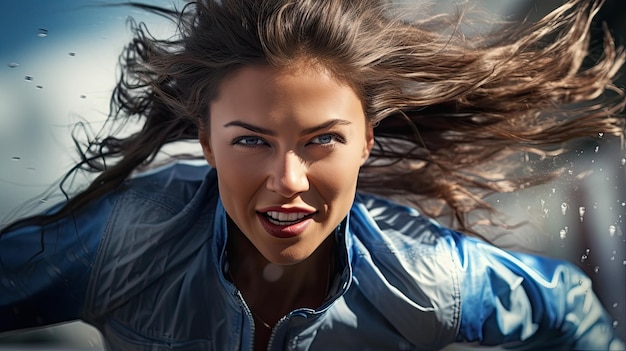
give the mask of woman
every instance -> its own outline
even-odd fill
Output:
[[[466,216],[472,211],[490,208],[481,198],[492,192],[516,190],[547,177],[516,174],[520,165],[503,163],[518,152],[556,155],[564,142],[580,137],[623,133],[623,94],[610,83],[625,58],[607,36],[602,57],[589,67],[582,67],[588,48],[589,25],[598,5],[580,1],[570,1],[536,24],[516,27],[497,36],[467,38],[459,30],[462,16],[437,16],[422,20],[409,17],[404,7],[380,1],[202,1],[187,5],[180,13],[141,6],[178,20],[178,37],[158,41],[140,27],[124,55],[124,73],[115,91],[112,124],[138,116],[145,120],[140,131],[127,137],[94,140],[77,167],[100,173],[88,188],[46,214],[21,220],[3,229],[0,239],[0,330],[28,328],[80,318],[98,328],[111,350],[308,349],[438,349],[455,342],[553,349],[621,349],[625,345],[612,334],[611,321],[593,293],[588,278],[570,264],[548,258],[500,250],[479,239],[443,227],[431,218],[449,214],[458,230],[473,233]],[[145,172],[133,173],[152,161],[164,144],[197,137],[209,166],[177,162]],[[367,193],[375,193],[417,205],[421,212]]]

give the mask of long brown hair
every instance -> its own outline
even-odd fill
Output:
[[[511,191],[549,179],[549,174],[520,172],[520,162],[505,162],[520,151],[548,155],[558,154],[567,141],[599,134],[623,136],[624,118],[618,115],[624,107],[624,94],[612,84],[624,60],[624,50],[615,47],[607,29],[600,52],[590,50],[590,28],[600,3],[593,1],[571,0],[536,23],[516,23],[493,32],[467,36],[463,29],[471,26],[469,10],[426,17],[424,9],[410,13],[408,6],[380,0],[201,0],[189,3],[181,11],[132,4],[168,17],[177,24],[177,35],[166,39],[153,38],[143,24],[133,26],[134,38],[121,57],[122,74],[113,93],[109,123],[117,128],[129,120],[139,119],[142,126],[138,132],[122,138],[113,133],[91,140],[72,173],[80,169],[99,174],[86,189],[73,196],[56,215],[31,217],[13,224],[44,223],[78,210],[95,199],[121,186],[133,171],[152,162],[164,145],[175,141],[197,139],[198,129],[207,124],[210,104],[222,79],[242,66],[260,64],[287,66],[304,59],[313,60],[355,88],[362,98],[368,118],[375,127],[376,145],[359,178],[359,189],[413,203],[429,216],[450,215],[458,228],[468,230],[467,214],[474,210],[490,208],[483,198],[493,192]]]

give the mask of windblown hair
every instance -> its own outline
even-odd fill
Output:
[[[624,135],[623,93],[612,84],[625,58],[622,48],[616,48],[607,30],[599,53],[590,49],[590,26],[600,4],[592,1],[571,0],[535,23],[516,23],[493,32],[467,36],[462,30],[473,25],[465,21],[468,11],[422,18],[409,12],[407,6],[381,0],[200,0],[186,4],[180,11],[133,4],[168,17],[177,24],[177,35],[167,39],[154,39],[144,25],[133,26],[135,36],[121,57],[122,74],[113,95],[110,123],[119,124],[138,117],[143,128],[128,137],[112,135],[92,140],[76,168],[100,173],[88,188],[70,199],[56,216],[62,216],[77,210],[106,193],[120,187],[133,171],[152,162],[163,146],[174,141],[196,139],[200,128],[208,125],[209,107],[223,78],[245,65],[291,66],[307,60],[333,73],[335,77],[353,87],[363,100],[367,117],[374,126],[376,145],[359,178],[359,189],[413,203],[429,216],[451,215],[459,229],[469,230],[467,215],[473,210],[490,208],[483,198],[490,193],[511,191],[546,180],[546,174],[520,174],[521,163],[505,162],[520,151],[544,155],[558,155],[564,143],[577,138],[604,135]],[[42,222],[55,219],[54,215],[27,219]]]

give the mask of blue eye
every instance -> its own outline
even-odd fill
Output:
[[[311,140],[311,143],[316,144],[324,145],[331,144],[335,142],[342,142],[338,136],[334,134],[323,134],[316,137]]]
[[[233,140],[232,144],[234,145],[249,146],[247,147],[254,146],[264,145],[266,144],[264,140],[262,138],[253,136],[243,136],[245,137],[240,137]]]

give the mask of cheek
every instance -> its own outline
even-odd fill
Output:
[[[242,162],[240,163],[232,159],[224,163],[218,165],[217,171],[221,186],[223,189],[233,193],[244,193],[254,188],[258,187],[258,183],[262,181],[260,175],[259,168],[254,166],[251,162]]]
[[[343,159],[341,162],[322,163],[313,165],[309,171],[309,179],[323,196],[328,199],[339,198],[345,197],[347,201],[352,201],[355,192],[360,166],[359,159],[355,158],[350,160]]]
[[[228,181],[241,181],[250,180],[258,175],[260,167],[263,163],[263,159],[262,155],[256,155],[247,153],[237,152],[228,142],[225,137],[224,140],[219,140],[219,142],[213,149],[213,155],[215,162],[215,166],[219,174],[228,175]]]
[[[222,203],[226,212],[239,228],[247,228],[249,222],[252,217],[250,215],[256,194],[256,190],[249,180],[235,177],[232,169],[229,169],[229,172],[223,173],[218,171],[218,187]]]
[[[250,204],[252,198],[263,181],[260,170],[260,165],[254,159],[237,157],[236,153],[221,152],[223,153],[216,153],[216,166],[218,177],[218,183],[220,195],[226,207],[227,202],[231,211],[235,207],[243,208]]]

